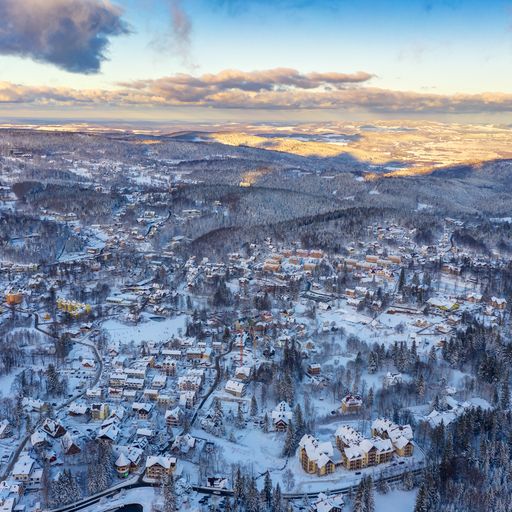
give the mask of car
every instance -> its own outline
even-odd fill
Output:
[[[356,473],[355,471],[355,475],[360,475],[363,473],[361,471],[357,471]]]
[[[400,461],[398,464],[403,465],[401,464],[405,464],[405,461]]]

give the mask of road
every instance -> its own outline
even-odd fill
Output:
[[[139,481],[136,483],[124,483],[119,485],[115,488],[108,489],[94,496],[73,504],[53,509],[49,512],[74,512],[85,509],[99,502],[105,498],[111,498],[122,489],[129,489],[147,487],[151,487],[152,485]],[[294,493],[283,494],[284,500],[301,500],[305,497],[312,498],[316,498],[320,493],[335,494],[349,494],[356,491],[359,484],[358,482],[352,484],[341,486],[337,488],[330,487],[312,492]],[[200,494],[229,497],[233,497],[233,491],[228,489],[220,489],[198,486],[192,486],[193,490]],[[389,484],[399,483],[402,479],[404,471],[402,473],[386,476],[379,478],[374,478],[374,483],[386,482]],[[413,476],[420,477],[423,472],[423,468],[419,467],[409,471]],[[323,477],[319,477],[320,482]]]
[[[231,353],[233,346],[233,340],[231,340],[227,351],[216,356],[215,361],[216,376],[214,381],[212,385],[206,394],[201,401],[199,405],[196,409],[191,419],[190,423],[190,427],[193,426],[197,418],[199,412],[213,392],[216,390],[218,385],[220,381],[220,362],[222,358]]]

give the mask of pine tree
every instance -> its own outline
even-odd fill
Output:
[[[429,364],[430,366],[434,366],[437,361],[437,356],[435,346],[432,346],[429,352],[429,356],[428,358]]]
[[[82,497],[82,493],[79,485],[76,479],[68,469],[67,482],[68,499],[69,499],[68,503],[73,503],[79,501]]]
[[[306,427],[305,422],[303,416],[302,410],[299,404],[297,404],[294,409],[293,417],[295,429],[294,438],[294,443],[293,450],[294,452],[296,447],[297,447],[300,440],[306,432]]]
[[[365,479],[361,480],[356,490],[356,494],[354,500],[353,512],[365,512],[364,509],[364,480]]]
[[[290,420],[288,426],[285,440],[283,448],[283,457],[289,457],[293,455],[295,443],[295,428],[293,420]]]
[[[272,490],[273,486],[272,485],[272,481],[269,472],[267,471],[265,475],[263,490],[262,492],[263,500],[267,508],[270,510],[272,509]]]
[[[258,406],[257,401],[255,395],[253,395],[251,399],[250,413],[251,417],[253,417],[257,416],[258,412]]]
[[[398,290],[401,291],[402,291],[406,281],[405,272],[404,266],[403,268],[402,266],[400,273],[398,286]]]
[[[163,506],[163,512],[176,512],[177,510],[176,497],[174,477],[171,473],[163,480],[162,484]]]
[[[422,374],[420,374],[417,381],[416,386],[416,391],[419,397],[421,398],[424,396],[425,392],[425,383],[424,378]]]
[[[235,501],[235,503],[238,503],[241,499],[244,493],[244,479],[239,466],[238,465],[234,481],[233,489],[233,493]]]
[[[416,499],[415,505],[414,512],[429,512],[427,490],[426,492],[425,484],[422,484],[419,489]]]
[[[373,406],[374,398],[374,392],[373,387],[371,387],[368,392],[366,402],[368,410],[369,411],[371,412]]]
[[[510,406],[510,389],[508,381],[508,375],[506,375],[502,383],[501,388],[500,404],[502,409],[504,410],[508,410]]]
[[[245,421],[244,417],[241,403],[238,403],[237,415],[236,418],[235,423],[238,429],[239,427],[240,429],[245,427]]]
[[[373,374],[377,372],[378,368],[378,359],[377,354],[373,351],[372,350],[369,354],[368,361],[368,368],[367,366],[368,373]]]
[[[371,476],[364,479],[364,512],[375,512],[374,489],[373,480]]]
[[[269,432],[270,424],[269,418],[267,412],[265,412],[263,424],[263,429],[264,433],[268,433]]]
[[[281,489],[279,483],[276,486],[274,491],[272,500],[273,504],[273,512],[283,512],[284,509],[282,501],[282,496]]]
[[[256,482],[253,476],[249,481],[246,493],[246,506],[245,510],[248,512],[259,512],[260,508],[259,494],[257,489]]]

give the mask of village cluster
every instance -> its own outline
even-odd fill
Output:
[[[371,474],[375,480],[395,478],[426,465],[425,454],[413,433],[417,425],[444,426],[470,407],[489,407],[487,397],[470,396],[448,368],[435,404],[419,398],[397,410],[383,410],[375,402],[376,395],[413,385],[406,358],[441,360],[451,338],[470,316],[499,330],[509,312],[506,299],[486,292],[484,276],[506,264],[498,255],[484,256],[457,247],[449,236],[460,221],[446,218],[443,235],[435,245],[416,244],[414,230],[393,223],[367,226],[367,236],[350,244],[342,255],[276,244],[270,238],[218,260],[183,255],[188,239],[177,235],[160,254],[149,249],[148,238],[156,235],[164,218],[148,210],[136,220],[145,229],[97,224],[83,229],[75,218],[63,219],[91,243],[48,266],[1,261],[2,283],[7,291],[0,320],[11,326],[6,352],[13,361],[3,360],[3,400],[10,405],[0,411],[0,508],[2,512],[46,510],[102,492],[125,481],[156,485],[171,474],[184,485],[183,501],[198,489],[231,490],[237,465],[260,475],[268,472],[290,498],[316,492],[310,508],[318,512],[338,512],[345,506],[341,490]],[[123,256],[126,251],[134,251],[136,264],[126,273]],[[190,208],[179,215],[185,220],[203,213]],[[67,480],[68,496],[54,483]],[[371,352],[362,356],[364,343]]]

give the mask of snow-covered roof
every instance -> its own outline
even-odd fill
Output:
[[[344,504],[344,500],[341,494],[329,496],[321,492],[318,496],[317,500],[313,503],[312,508],[314,512],[330,512],[334,508],[342,508]]]
[[[123,451],[121,453],[115,462],[115,466],[118,467],[125,467],[130,465],[130,461]]]
[[[285,401],[281,401],[271,413],[271,416],[274,423],[281,421],[288,423],[292,419],[293,414],[289,405]]]
[[[245,385],[244,383],[233,379],[229,379],[231,380],[228,380],[225,386],[225,390],[228,391],[236,393],[242,393],[244,389]]]
[[[174,457],[160,455],[158,456],[148,456],[146,462],[146,469],[155,465],[159,465],[165,469],[169,469],[172,465],[176,464],[176,458]]]
[[[359,444],[363,438],[361,434],[352,427],[348,425],[340,425],[335,433],[335,437],[340,438],[343,443],[347,445],[352,445]]]
[[[333,454],[333,448],[332,443],[328,441],[320,443],[317,439],[312,436],[306,433],[301,439],[299,443],[299,447],[305,449],[308,459],[315,461],[319,467],[323,467],[326,463],[330,461]]]

